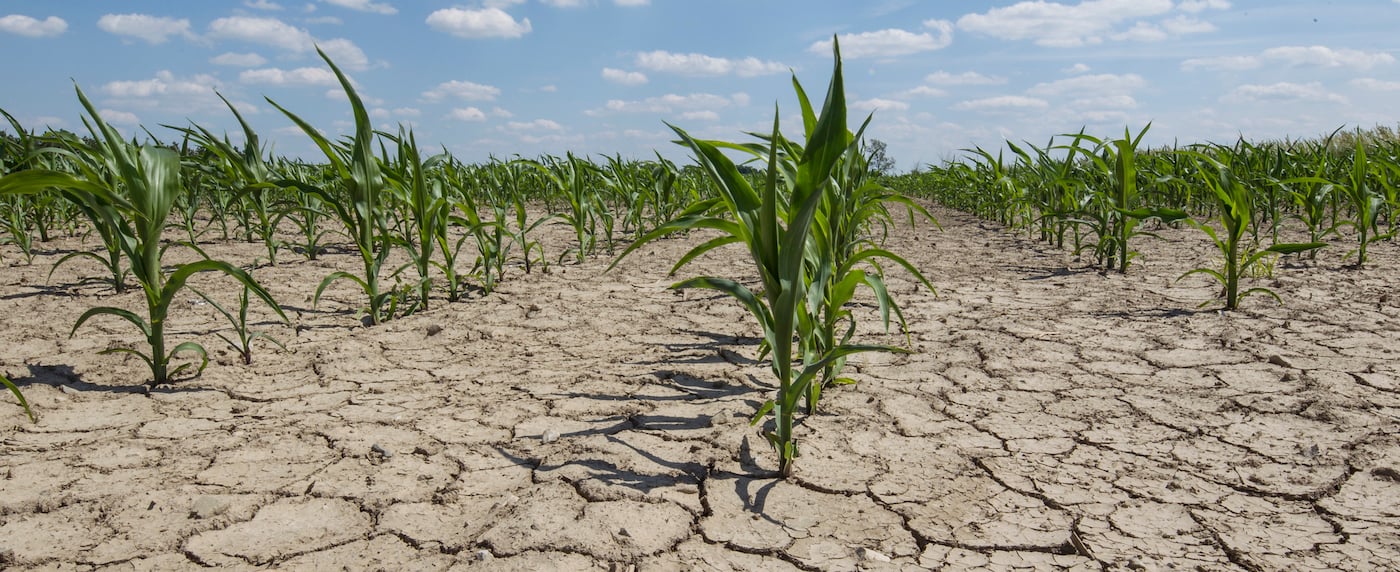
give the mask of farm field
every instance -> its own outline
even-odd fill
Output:
[[[228,322],[191,290],[181,293],[167,328],[172,338],[200,340],[214,362],[199,377],[146,390],[150,369],[134,356],[96,352],[134,342],[130,324],[98,316],[69,338],[78,316],[96,304],[139,309],[142,294],[81,281],[103,273],[93,261],[70,261],[48,276],[57,258],[86,245],[70,237],[38,245],[30,266],[7,244],[0,279],[0,371],[19,384],[39,418],[32,424],[14,400],[0,400],[0,561],[13,570],[338,569],[662,570],[901,569],[1382,570],[1400,560],[1400,254],[1393,241],[1375,244],[1364,267],[1352,270],[1329,248],[1313,262],[1280,262],[1267,284],[1286,302],[1251,296],[1236,313],[1196,307],[1217,297],[1219,286],[1203,276],[1175,277],[1219,258],[1198,230],[1166,228],[1133,244],[1142,254],[1126,274],[1104,273],[1065,252],[957,211],[929,207],[944,227],[896,225],[888,241],[938,288],[935,296],[897,267],[885,274],[909,324],[909,355],[870,353],[853,356],[845,373],[858,383],[829,389],[817,414],[798,418],[802,455],[791,478],[775,479],[776,458],[748,419],[772,391],[768,365],[758,361],[760,329],[734,299],[706,290],[671,291],[670,264],[710,235],[700,232],[651,241],[605,272],[614,258],[601,254],[527,273],[512,265],[496,291],[364,328],[355,312],[364,295],[347,280],[333,283],[315,306],[311,297],[324,275],[358,266],[355,254],[335,250],[312,262],[290,255],[252,272],[288,313],[290,327],[256,304],[252,320],[287,349],[256,341],[249,366],[215,336]],[[741,247],[728,246],[698,259],[682,272],[757,281]],[[200,244],[214,259],[258,259],[263,244],[212,240]],[[906,339],[879,329],[873,303],[856,307],[862,337],[895,346]],[[190,283],[218,301],[237,298],[236,281],[197,275]],[[567,225],[545,225],[540,240],[551,257],[571,246]],[[188,249],[170,248],[166,263],[198,260]]]

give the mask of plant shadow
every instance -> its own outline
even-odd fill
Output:
[[[26,364],[28,374],[11,380],[22,389],[27,387],[43,385],[58,388],[65,387],[72,391],[83,392],[101,392],[117,394],[131,393],[138,394],[171,394],[210,391],[218,390],[197,386],[164,384],[153,388],[143,383],[131,385],[113,385],[97,384],[86,381],[69,364],[56,365]],[[175,382],[188,381],[193,378],[185,378]]]

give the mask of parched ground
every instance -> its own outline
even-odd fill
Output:
[[[191,291],[181,296],[171,325],[173,340],[198,339],[216,360],[201,377],[145,393],[143,363],[99,350],[135,343],[134,327],[100,317],[68,337],[75,318],[94,304],[136,308],[140,297],[79,281],[98,272],[88,261],[71,262],[48,279],[52,262],[81,244],[74,239],[45,245],[33,264],[0,269],[0,369],[22,386],[40,418],[32,425],[7,394],[0,394],[0,563],[13,570],[341,569],[626,570],[1024,570],[1395,570],[1400,559],[1400,259],[1395,243],[1376,246],[1366,270],[1342,269],[1341,246],[1265,280],[1288,304],[1254,296],[1237,314],[1195,309],[1216,292],[1204,278],[1174,279],[1188,268],[1214,262],[1201,233],[1167,229],[1164,241],[1138,240],[1143,255],[1125,276],[1091,271],[1064,253],[953,212],[936,211],[946,230],[900,228],[890,241],[938,287],[937,297],[896,271],[889,281],[909,320],[912,356],[862,355],[849,368],[859,384],[834,389],[799,429],[803,455],[793,479],[773,479],[774,455],[746,420],[769,393],[767,364],[756,363],[758,330],[735,302],[705,291],[671,292],[665,270],[699,237],[669,239],[644,248],[607,274],[605,257],[525,275],[516,269],[495,293],[365,329],[353,313],[361,298],[342,281],[314,309],[310,297],[322,276],[355,265],[345,253],[306,263],[290,252],[254,273],[286,307],[295,327],[276,324],[255,306],[258,326],[286,344],[288,352],[259,341],[253,365],[243,365],[215,335],[228,325]],[[738,249],[717,252],[682,272],[746,277],[747,260]],[[260,254],[255,245],[210,243],[210,253],[246,262]],[[861,307],[864,340],[904,343],[875,327],[873,307]],[[225,281],[200,276],[199,286],[228,305],[235,294]],[[551,259],[568,244],[564,229],[550,230]]]

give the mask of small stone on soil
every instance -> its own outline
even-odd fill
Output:
[[[857,549],[857,556],[862,560],[867,561],[887,563],[892,561],[890,557],[882,553],[862,547]]]
[[[227,511],[231,504],[228,500],[210,496],[201,496],[196,498],[191,507],[191,516],[201,520],[215,517]]]

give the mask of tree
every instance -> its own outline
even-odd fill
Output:
[[[883,141],[876,139],[871,139],[867,145],[866,152],[867,152],[869,169],[872,173],[882,175],[889,175],[893,173],[896,164],[895,160],[887,155],[887,146]]]

